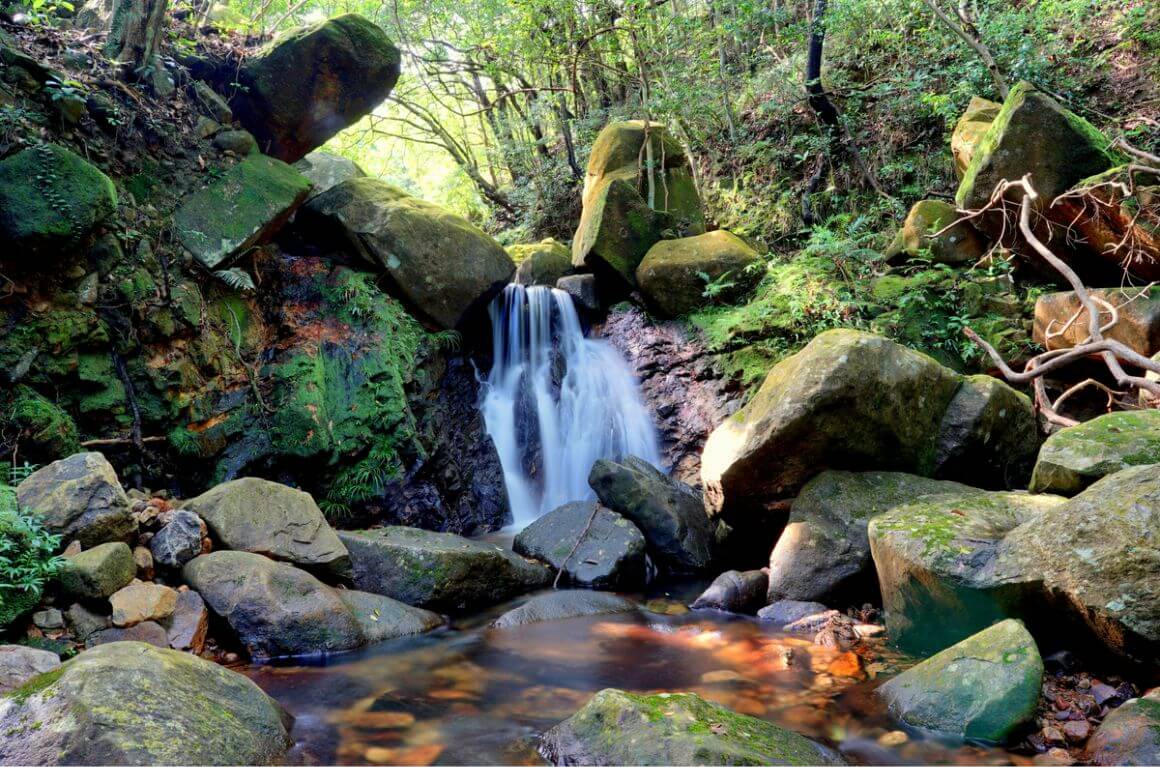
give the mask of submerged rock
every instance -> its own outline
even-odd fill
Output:
[[[350,561],[347,550],[327,521],[310,494],[281,484],[258,478],[244,478],[219,485],[199,496],[185,502],[185,507],[203,518],[214,536],[230,549],[261,554],[298,565],[323,569],[339,574],[349,571]]]
[[[757,252],[742,239],[724,230],[714,231],[675,240],[662,240],[651,247],[635,270],[636,281],[649,304],[666,316],[675,317],[687,314],[710,303],[732,303],[742,300],[761,280],[763,272]],[[712,297],[705,295],[710,285],[716,286]]]
[[[768,574],[765,570],[754,570],[742,572],[730,570],[719,575],[706,590],[689,606],[693,609],[715,609],[737,613],[753,614],[767,604]]]
[[[258,658],[312,655],[349,650],[393,636],[418,633],[443,623],[439,617],[380,596],[353,597],[323,584],[311,575],[290,565],[247,552],[220,551],[198,557],[184,566],[183,575],[191,587],[200,593],[213,612],[225,619],[251,654]],[[369,635],[364,626],[377,609],[378,620]]]
[[[370,112],[390,94],[400,74],[400,53],[380,27],[360,15],[349,13],[282,35],[258,54],[247,58],[237,77],[242,87],[236,89],[230,104],[238,120],[257,137],[261,151],[286,162],[294,162]]]
[[[1095,765],[1141,765],[1160,764],[1160,700],[1150,695],[1142,698],[1130,700],[1108,713],[1088,742],[1084,755],[1084,763]]]
[[[46,528],[67,540],[76,539],[86,548],[113,541],[127,541],[135,534],[137,526],[130,513],[128,499],[111,464],[99,452],[78,453],[45,466],[27,477],[17,488],[17,499],[20,506],[35,513]]]
[[[885,683],[877,690],[886,702],[892,716],[911,727],[988,743],[1003,743],[1019,727],[1033,719],[1039,699],[1044,667],[1034,640],[1019,621],[1009,618],[935,655]]]
[[[124,542],[112,542],[99,545],[66,558],[58,575],[62,589],[68,594],[87,599],[98,599],[108,597],[131,583],[135,577],[137,568],[130,548]]]
[[[391,597],[407,604],[442,611],[457,612],[499,602],[546,585],[552,580],[550,571],[496,545],[464,538],[460,536],[405,527],[384,527],[369,530],[338,533],[351,554],[354,583],[359,589]]]
[[[1101,478],[1130,467],[1160,463],[1160,409],[1110,413],[1059,431],[1049,437],[1041,448],[1033,473],[1030,487],[1031,491],[1074,495]]]
[[[670,572],[685,573],[701,571],[709,567],[713,559],[715,539],[714,527],[705,512],[701,497],[694,489],[667,476],[646,461],[634,456],[629,456],[620,461],[601,459],[593,464],[588,481],[602,503],[634,524],[643,535],[651,555],[660,568]]]
[[[288,715],[252,682],[240,674],[191,655],[136,642],[118,642],[89,649],[57,670],[35,678],[12,694],[0,699],[0,763],[36,765],[71,764],[265,764],[279,762],[293,743],[287,731]]]
[[[794,765],[824,765],[843,764],[843,760],[833,751],[802,736],[759,719],[739,714],[692,693],[669,693],[654,695],[638,695],[615,689],[606,689],[599,692],[573,716],[546,732],[541,739],[540,752],[553,764],[618,765],[682,765],[703,764],[726,765],[761,764]]]
[[[779,628],[798,623],[813,616],[824,615],[831,612],[827,606],[818,602],[794,600],[779,600],[760,609],[757,614],[759,620]]]
[[[612,594],[582,590],[562,590],[535,596],[520,606],[506,612],[494,621],[493,626],[502,629],[514,628],[534,623],[586,616],[634,612],[638,609],[636,604],[630,600]]]
[[[308,202],[299,218],[299,227],[312,229],[314,236],[343,246],[370,264],[380,267],[391,277],[392,287],[413,312],[442,328],[458,328],[472,309],[482,309],[508,282],[516,268],[510,257],[494,239],[461,217],[435,205],[419,199],[375,178],[352,178]]]
[[[513,550],[518,554],[545,562],[555,570],[565,571],[561,582],[598,589],[627,590],[642,587],[646,580],[646,542],[640,531],[628,519],[592,501],[579,501],[566,504],[541,516],[518,534],[513,543]]]

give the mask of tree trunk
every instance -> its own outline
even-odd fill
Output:
[[[157,52],[163,33],[168,0],[116,0],[105,51],[106,56],[114,59],[133,72],[139,73],[156,64]]]

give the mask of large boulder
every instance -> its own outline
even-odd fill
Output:
[[[1060,430],[1048,438],[1041,449],[1033,472],[1030,491],[1074,495],[1101,478],[1129,467],[1160,463],[1160,409],[1109,413],[1072,427]]]
[[[977,231],[967,222],[954,223],[961,217],[955,207],[941,200],[924,200],[914,204],[897,234],[884,254],[888,261],[893,262],[927,256],[933,263],[954,264],[974,264],[986,253],[987,246]]]
[[[353,178],[361,178],[367,175],[360,166],[348,158],[322,151],[313,151],[294,163],[294,168],[311,182],[312,188],[308,199],[316,197],[343,182]]]
[[[252,552],[306,567],[318,568],[341,574],[348,571],[350,563],[348,552],[326,520],[310,494],[281,484],[258,478],[244,478],[219,485],[184,504],[186,509],[199,515],[206,523],[213,535],[229,549]]]
[[[288,715],[250,680],[219,665],[191,655],[136,642],[116,642],[89,649],[57,670],[33,679],[14,693],[0,700],[0,763],[33,765],[84,764],[148,765],[155,764],[266,764],[280,762],[293,742],[287,731]]]
[[[1116,656],[1155,670],[1160,649],[1160,581],[1154,547],[1146,542],[1160,540],[1160,464],[1129,468],[1103,478],[1049,513],[1036,515],[1008,535],[997,568],[1007,578],[1023,577],[1042,587],[1041,603],[1056,608],[1045,619],[1045,625],[1059,626],[1059,616],[1070,614]]]
[[[112,181],[98,169],[74,153],[54,144],[41,144],[22,150],[0,162],[0,252],[0,261],[34,267],[28,258],[39,253],[52,255],[74,246],[116,211],[117,197]]]
[[[552,577],[548,570],[496,545],[448,534],[407,527],[394,526],[361,531],[340,532],[340,537],[351,554],[354,584],[361,590],[388,596],[408,604],[441,611],[456,612],[499,602],[547,585]]]
[[[229,103],[237,118],[257,139],[263,152],[286,162],[294,162],[370,112],[390,94],[400,74],[400,53],[379,26],[356,14],[345,14],[279,37],[258,54],[248,58],[237,75],[240,86]]]
[[[775,365],[750,403],[713,430],[704,447],[701,470],[707,511],[729,523],[758,556],[765,557],[784,520],[784,504],[812,477],[824,469],[897,470],[926,476],[965,475],[990,487],[1021,483],[1033,449],[1031,404],[1000,382],[984,385],[963,377],[926,356],[881,337],[854,330],[833,330],[822,333],[797,354]]]
[[[737,713],[692,693],[635,694],[615,689],[606,689],[597,693],[576,714],[547,731],[541,738],[540,751],[551,763],[565,765],[684,765],[703,764],[726,765],[820,765],[843,764],[842,759],[833,751],[802,736],[765,721]]]
[[[290,166],[276,159],[260,155],[251,155],[231,168],[205,188],[187,197],[175,212],[173,220],[174,230],[181,245],[205,267],[212,270],[226,264],[237,255],[269,240],[290,218],[305,199],[311,187],[310,182]]]
[[[307,203],[299,217],[300,225],[345,247],[372,265],[384,269],[398,295],[416,314],[445,329],[459,326],[471,310],[483,306],[506,285],[516,268],[510,257],[495,240],[464,219],[375,178],[355,178],[341,183]]]
[[[584,185],[582,216],[572,242],[572,264],[596,270],[607,276],[617,276],[629,285],[635,285],[635,270],[649,249],[667,234],[694,235],[704,231],[704,219],[699,198],[684,150],[663,125],[636,120],[613,123],[604,128],[593,144]],[[653,167],[653,205],[648,202],[649,186],[648,174],[640,169],[647,161],[646,134],[651,151]]]
[[[564,572],[563,582],[596,589],[617,590],[632,590],[644,586],[647,570],[645,538],[631,521],[593,501],[579,501],[566,504],[539,517],[518,534],[513,543],[513,550],[518,554],[545,562],[555,570]]]
[[[806,484],[792,504],[787,524],[771,553],[769,561],[769,602],[781,600],[848,602],[876,601],[878,586],[867,531],[870,519],[899,505],[936,495],[970,494],[972,489],[957,483],[934,480],[903,473],[825,471]]]
[[[1116,308],[1117,322],[1102,333],[1105,338],[1122,342],[1144,356],[1150,357],[1160,352],[1160,286],[1153,286],[1147,290],[1111,288],[1090,290],[1092,299]],[[1071,348],[1089,337],[1089,319],[1073,291],[1044,294],[1036,300],[1034,317],[1033,340],[1049,350]],[[1101,306],[1101,322],[1107,322],[1109,315]]]
[[[136,565],[130,547],[123,542],[110,542],[93,547],[65,559],[58,576],[62,588],[67,594],[86,599],[96,599],[107,598],[132,582],[136,574]]]
[[[514,280],[516,284],[527,286],[541,285],[554,287],[558,281],[572,271],[571,254],[569,248],[552,238],[547,238],[537,243],[512,245],[505,249],[517,265]]]
[[[1017,729],[1034,718],[1040,695],[1044,666],[1034,639],[1019,620],[1008,619],[986,629],[920,663],[885,683],[878,690],[892,715],[906,725],[923,730],[986,743],[1002,744]]]
[[[127,541],[135,534],[137,525],[130,513],[128,499],[111,464],[99,452],[75,454],[47,465],[27,477],[16,489],[19,506],[36,514],[47,529],[67,540],[76,539],[86,548],[112,541]]]
[[[60,658],[55,652],[19,645],[0,645],[0,695],[6,694],[22,686],[30,679],[38,675],[55,670],[61,666]]]
[[[1160,699],[1151,694],[1141,698],[1129,700],[1119,707],[1109,712],[1087,743],[1083,763],[1095,765],[1147,765],[1160,764]]]
[[[401,629],[395,636],[419,633],[441,624],[440,617],[374,594],[348,603],[340,591],[327,586],[303,570],[249,552],[221,551],[198,557],[183,567],[183,576],[190,587],[199,592],[213,612],[226,620],[252,655],[261,658],[313,655],[349,650],[386,638],[380,635],[368,636],[363,627],[368,615],[377,609],[380,622],[397,624]],[[351,605],[357,605],[361,615]]]
[[[520,606],[506,612],[493,623],[494,627],[504,629],[515,628],[535,623],[596,615],[631,613],[637,611],[637,605],[628,599],[608,593],[583,590],[559,590],[535,596]]]
[[[940,650],[1003,618],[1022,616],[1037,590],[1025,570],[1016,572],[998,567],[1006,535],[1028,520],[1051,520],[1066,499],[1057,496],[1007,492],[987,492],[965,487],[959,492],[929,494],[900,504],[870,520],[868,536],[878,576],[888,632],[893,642],[916,655]]]
[[[976,96],[971,99],[965,112],[961,115],[952,132],[951,145],[956,175],[961,179],[970,165],[976,147],[991,124],[998,115],[1002,105]]]
[[[635,270],[636,281],[648,303],[664,316],[674,317],[689,313],[711,302],[733,303],[742,300],[763,278],[759,255],[744,240],[723,229],[680,239],[660,241],[651,247]],[[711,284],[714,291],[710,297],[707,293]]]
[[[975,209],[987,204],[997,184],[1003,180],[1016,180],[1031,173],[1032,182],[1040,198],[1036,205],[1042,208],[1079,181],[1107,170],[1118,163],[1108,149],[1111,142],[1087,121],[1059,105],[1056,101],[1024,80],[1014,86],[982,138],[978,141],[956,194],[955,204],[961,209]],[[976,219],[978,224],[993,231],[1002,224],[997,215]],[[1009,194],[1012,200],[1022,200],[1022,193],[1014,189]]]
[[[643,534],[651,555],[658,566],[669,572],[686,573],[702,571],[712,564],[715,541],[714,526],[706,515],[701,497],[696,490],[667,476],[646,461],[634,456],[629,456],[619,461],[602,459],[595,462],[589,474],[589,483],[603,504],[632,522]]]

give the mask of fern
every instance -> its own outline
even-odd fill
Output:
[[[230,288],[242,292],[252,292],[256,290],[256,287],[251,276],[240,268],[235,267],[225,270],[218,270],[213,272],[214,276],[220,280]]]

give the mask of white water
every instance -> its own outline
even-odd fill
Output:
[[[586,480],[596,459],[635,455],[660,467],[658,437],[627,364],[607,342],[585,337],[571,298],[562,291],[546,287],[526,287],[511,284],[489,306],[493,337],[493,366],[483,386],[481,406],[487,429],[499,453],[516,527],[524,526],[543,514],[567,502],[595,497]],[[539,460],[534,459],[537,434],[540,448]]]

